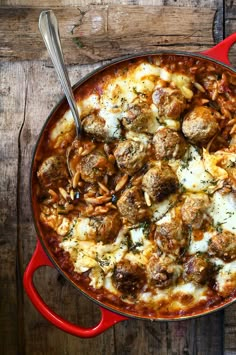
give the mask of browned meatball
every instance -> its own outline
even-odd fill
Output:
[[[147,266],[147,277],[149,280],[150,284],[156,287],[161,288],[165,288],[173,284],[180,275],[180,267],[173,263],[173,259],[167,256],[163,256],[159,257],[155,255],[153,255],[150,259]]]
[[[148,122],[152,114],[148,105],[138,106],[140,105],[133,105],[135,106],[129,108],[125,113],[123,118],[122,119],[122,123],[124,127],[128,130],[130,130],[140,132],[147,132],[148,130]]]
[[[157,225],[154,237],[158,248],[161,252],[166,253],[173,255],[179,256],[183,251],[187,245],[188,239],[187,229],[183,226],[179,218],[172,218],[170,222],[167,222]]]
[[[112,242],[113,242],[119,232],[122,223],[118,213],[114,212],[115,213],[111,213],[104,216],[99,216],[91,219],[90,223],[92,227],[96,229],[96,241],[101,241],[105,243]]]
[[[191,226],[193,229],[197,229],[201,228],[204,218],[204,214],[209,206],[210,202],[208,196],[204,194],[192,194],[188,196],[187,196],[181,209],[182,217],[183,222],[187,225]]]
[[[115,172],[113,164],[112,164],[102,152],[98,151],[93,151],[93,152],[83,157],[80,162],[80,167],[81,177],[84,181],[93,183],[94,182],[103,178],[105,174],[111,175]]]
[[[184,154],[186,150],[187,146],[183,137],[178,133],[168,128],[164,127],[159,129],[156,133],[153,138],[153,142],[155,150],[156,158],[161,160],[164,159],[173,159],[171,158],[177,159],[181,158]]]
[[[125,190],[119,199],[117,203],[117,206],[121,215],[126,218],[126,219],[132,223],[146,219],[148,214],[146,205],[142,191],[137,187],[132,187],[132,188]]]
[[[186,263],[184,265],[184,272],[183,276],[185,281],[192,281],[196,283],[203,284],[210,280],[212,276],[213,270],[213,266],[208,260],[206,256],[207,255],[195,255],[191,257],[190,257]]]
[[[113,280],[117,289],[126,295],[127,294],[135,295],[144,285],[146,281],[146,277],[145,272],[143,268],[136,264],[131,264],[129,260],[124,260],[116,265],[113,276]]]
[[[149,195],[152,200],[156,202],[161,201],[167,196],[172,193],[176,191],[178,187],[178,181],[177,177],[175,173],[171,168],[171,167],[166,164],[162,164],[159,166],[157,166],[150,169],[147,172],[143,177],[142,184],[142,189]]]
[[[152,99],[154,104],[157,106],[158,110],[159,118],[164,118],[179,119],[181,114],[184,110],[186,107],[186,102],[185,97],[184,97],[179,89],[174,89],[166,87],[162,88],[159,88],[153,92]]]
[[[114,155],[116,159],[118,167],[124,172],[128,174],[128,175],[132,175],[140,169],[144,165],[146,156],[146,151],[145,147],[142,143],[133,141],[128,139],[128,140],[119,143],[117,147],[114,152]]]
[[[234,234],[228,231],[224,231],[224,232],[216,234],[211,238],[209,247],[208,251],[211,256],[215,256],[225,261],[230,261],[235,259],[236,257],[236,238]]]
[[[37,173],[38,178],[41,184],[45,187],[56,187],[60,185],[63,185],[66,181],[67,183],[68,176],[68,172],[65,157],[61,156],[52,156],[48,158],[41,164],[41,165]]]
[[[219,113],[213,109],[205,106],[196,107],[185,116],[183,121],[182,128],[183,133],[192,143],[197,144],[205,144],[216,134],[219,129],[219,125],[216,119],[219,117]]]
[[[82,123],[84,131],[88,134],[92,136],[95,140],[100,141],[105,141],[107,138],[107,133],[105,129],[105,120],[98,115],[94,113],[91,114],[84,118]]]

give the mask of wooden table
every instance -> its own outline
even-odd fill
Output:
[[[36,246],[36,236],[31,214],[29,198],[29,179],[31,159],[34,146],[43,124],[50,111],[62,96],[62,91],[37,29],[38,16],[42,9],[54,8],[60,23],[63,46],[71,80],[74,83],[104,61],[121,55],[143,50],[173,49],[199,51],[209,48],[236,30],[236,3],[232,0],[130,0],[124,1],[82,0],[78,4],[77,0],[42,0],[38,3],[31,0],[1,0],[0,17],[0,124],[1,131],[0,148],[0,189],[1,193],[0,208],[0,223],[1,227],[0,242],[1,251],[0,256],[0,353],[9,355],[13,354],[42,355],[78,354],[85,355],[168,354],[201,355],[236,354],[236,304],[205,317],[179,322],[155,322],[132,320],[121,322],[98,337],[90,339],[81,339],[64,333],[47,322],[35,309],[27,297],[22,286],[22,279],[24,271]],[[44,267],[35,274],[35,283],[44,300],[59,314],[71,321],[84,326],[94,325],[99,319],[99,308],[81,295],[53,269]],[[232,64],[236,65],[236,52],[232,49],[231,56]]]

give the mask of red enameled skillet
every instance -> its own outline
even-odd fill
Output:
[[[50,322],[64,331],[76,336],[87,338],[98,335],[118,322],[135,317],[119,310],[114,312],[105,304],[100,303],[92,298],[88,294],[87,296],[98,304],[101,310],[101,320],[96,326],[88,328],[81,327],[78,325],[72,324],[58,315],[49,308],[40,296],[35,287],[33,281],[34,272],[40,267],[45,266],[56,267],[68,280],[68,278],[58,266],[44,242],[38,230],[37,231],[39,236],[37,241],[37,245],[34,253],[25,271],[23,280],[26,293],[37,310]],[[177,52],[176,51],[151,53],[154,54],[159,54],[166,53],[173,55],[193,56],[207,59],[227,68],[235,72],[230,66],[228,55],[230,48],[236,41],[236,32],[214,47],[199,54],[195,54],[186,52]],[[236,298],[224,302],[209,310],[198,312],[193,316],[198,316],[208,314],[234,302]],[[146,53],[122,58],[108,65],[109,66],[133,58],[141,57],[146,55]],[[172,320],[191,318],[192,316],[181,318],[180,317],[171,319]],[[101,68],[89,75],[89,78],[102,69]],[[85,78],[74,87],[77,87],[88,78]],[[70,280],[75,287],[81,291],[77,285],[71,280]],[[155,319],[158,320],[168,320],[166,319]],[[52,116],[52,112],[48,119]]]

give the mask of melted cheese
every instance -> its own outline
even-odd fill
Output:
[[[160,220],[170,209],[175,203],[177,198],[177,195],[172,194],[162,201],[158,203],[153,204],[151,208],[152,208],[153,214],[153,220],[156,221]]]
[[[199,252],[202,253],[203,253],[207,252],[209,243],[209,241],[215,233],[216,232],[204,232],[201,240],[194,240],[193,235],[191,236],[189,248],[188,250],[189,254],[194,255]]]
[[[60,137],[63,138],[66,134],[71,133],[73,136],[74,130],[74,120],[71,111],[69,109],[59,121],[58,120],[54,127],[50,132],[49,138],[51,142],[55,144],[55,149],[57,146],[56,142]]]
[[[214,178],[219,179],[226,179],[228,178],[228,174],[226,170],[224,169],[223,169],[217,165],[222,159],[222,157],[220,156],[215,155],[211,154],[205,149],[203,149],[203,161],[206,171],[208,171]]]
[[[130,131],[128,131],[125,135],[127,139],[130,139],[134,141],[142,143],[146,148],[150,142],[150,137],[147,135],[142,133],[138,133]]]
[[[65,251],[69,252],[76,272],[81,273],[89,271],[90,285],[96,289],[104,288],[128,303],[135,303],[142,302],[153,305],[153,309],[157,309],[168,301],[168,310],[181,312],[207,299],[208,284],[204,286],[190,282],[184,282],[183,278],[177,279],[183,273],[183,266],[175,256],[173,256],[176,277],[171,285],[162,290],[147,283],[135,299],[121,293],[115,286],[113,275],[117,263],[128,260],[132,264],[141,266],[145,269],[153,255],[158,256],[157,251],[158,241],[148,240],[144,227],[128,226],[126,230],[121,229],[116,239],[111,243],[96,242],[96,235],[97,231],[90,218],[75,218],[73,213],[72,221],[66,217],[58,216],[49,211],[49,217],[46,211],[41,211],[41,221],[55,231],[63,241],[59,244]],[[177,87],[188,101],[193,97],[192,85],[193,77],[184,74],[172,73],[165,68],[160,67],[161,61],[157,60],[155,65],[150,63],[142,63],[134,66],[117,75],[111,75],[101,83],[101,89],[98,94],[94,93],[78,101],[77,105],[82,118],[94,112],[98,112],[99,116],[105,120],[105,132],[107,137],[119,139],[123,130],[122,119],[132,106],[145,104],[150,106],[150,112],[145,133],[125,130],[125,138],[138,142],[146,148],[151,148],[153,136],[160,127],[167,127],[176,131],[181,130],[181,121],[161,117],[158,122],[158,107],[151,102],[153,91],[158,87]],[[201,151],[188,143],[188,150],[184,157],[180,160],[171,159],[168,163],[176,173],[181,187],[186,189],[186,194],[199,192],[209,194],[210,206],[205,213],[205,219],[208,230],[202,233],[202,240],[194,239],[194,230],[191,234],[186,256],[207,253],[210,240],[219,226],[224,230],[235,233],[236,227],[236,199],[233,193],[222,194],[216,190],[224,185],[218,185],[219,179],[222,183],[228,182],[233,174],[230,170],[235,163],[235,153],[223,151],[219,151],[211,154],[206,150]],[[170,223],[180,217],[181,206],[183,202],[181,198],[182,189],[175,194],[171,195],[159,203],[153,203],[150,209],[152,213],[152,221],[158,225]],[[227,263],[217,258],[210,258],[211,262],[220,269],[215,279],[219,295],[226,296],[236,287],[236,261]],[[59,147],[63,139],[72,140],[74,136],[74,121],[70,109],[60,118],[50,132],[49,138],[53,148]],[[151,166],[161,163],[148,158],[147,163]],[[180,227],[178,232],[182,238]],[[212,220],[214,225],[209,226]],[[163,254],[161,258],[167,256]]]
[[[109,138],[119,138],[121,134],[121,128],[119,119],[121,118],[121,113],[115,113],[104,108],[103,107],[100,111],[100,115],[105,121],[105,129]]]
[[[96,110],[100,109],[100,100],[98,95],[94,94],[93,94],[82,100],[79,100],[77,103],[78,110],[81,117],[84,117],[88,115]]]
[[[234,261],[224,265],[220,270],[216,278],[218,292],[223,296],[225,297],[229,295],[236,287],[236,261]]]
[[[209,213],[213,220],[214,224],[216,227],[218,226],[224,230],[234,233],[236,232],[236,198],[234,194],[232,193],[224,194],[224,195],[219,192],[216,191],[213,196],[211,205],[209,209]]]
[[[198,151],[195,147],[191,146],[185,156],[186,161],[181,162],[179,167],[177,171],[177,175],[180,183],[186,190],[193,192],[200,192],[206,190],[210,187],[213,182],[213,178],[205,169],[202,158]]]

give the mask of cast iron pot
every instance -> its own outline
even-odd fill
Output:
[[[96,336],[103,332],[115,324],[121,321],[132,318],[158,320],[181,320],[208,314],[212,312],[220,309],[234,302],[236,298],[231,299],[209,309],[197,312],[193,315],[181,317],[181,316],[165,319],[159,318],[139,317],[129,314],[121,309],[113,309],[105,304],[96,300],[79,288],[72,279],[68,277],[58,264],[46,244],[43,236],[39,229],[39,223],[34,212],[32,192],[33,186],[33,169],[31,169],[31,202],[35,225],[38,236],[36,248],[32,257],[25,271],[23,281],[25,290],[32,303],[41,314],[50,322],[64,331],[73,335],[85,338]],[[51,310],[43,300],[34,286],[33,277],[35,271],[42,266],[48,266],[55,268],[81,292],[93,301],[97,303],[101,311],[101,320],[96,326],[88,328],[81,327],[71,323],[61,317]],[[114,66],[118,63],[134,58],[143,57],[147,55],[159,55],[163,54],[176,55],[206,59],[210,62],[216,63],[236,73],[236,70],[232,69],[229,62],[228,55],[230,48],[236,41],[236,32],[214,47],[199,54],[195,54],[187,52],[165,51],[153,53],[147,53],[121,58],[111,63],[96,70],[80,81],[74,86],[74,90],[93,76],[107,67]],[[45,128],[55,113],[59,111],[60,107],[66,103],[63,98],[49,116],[42,130],[38,141],[36,145],[32,166],[34,162],[35,156],[39,142]]]

